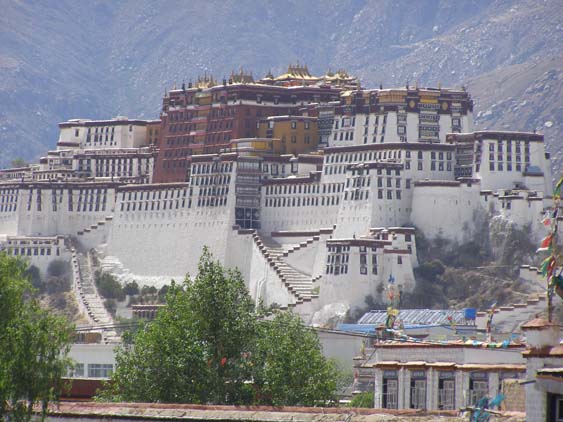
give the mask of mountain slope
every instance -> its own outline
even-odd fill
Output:
[[[0,33],[0,168],[16,157],[35,159],[56,143],[57,122],[76,117],[109,118],[116,114],[152,118],[157,117],[164,89],[211,71],[218,80],[242,66],[260,77],[269,70],[283,72],[289,62],[306,62],[313,73],[342,68],[360,77],[365,86],[403,86],[407,81],[424,85],[467,85],[476,100],[476,121],[479,127],[545,131],[552,151],[560,151],[561,82],[563,2],[556,0],[469,0],[452,2],[444,0],[360,0],[303,2],[295,0],[255,2],[251,0],[193,1],[188,3],[178,0],[154,2],[147,0],[124,0],[119,2],[54,0],[39,3],[21,0],[4,2]]]

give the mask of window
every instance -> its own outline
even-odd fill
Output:
[[[109,378],[113,371],[113,364],[88,364],[88,378]]]
[[[80,378],[84,377],[84,364],[80,363],[76,363],[73,367],[69,369],[68,374],[70,378]]]
[[[483,397],[487,396],[489,392],[488,379],[488,374],[486,373],[475,372],[470,374],[472,375],[470,380],[468,402],[466,405],[473,406]]]
[[[446,371],[440,371],[439,375],[438,392],[438,410],[451,410],[455,409],[455,376],[454,372]]]
[[[75,133],[74,136],[77,137],[79,136],[79,129],[75,129]]]
[[[309,129],[310,127],[310,121],[309,123],[308,121],[304,123],[304,127],[305,129]]]
[[[295,145],[296,141],[296,135],[291,135],[291,143],[294,143]]]
[[[410,384],[411,400],[410,407],[414,409],[426,409],[426,371],[411,371],[411,386]]]
[[[296,121],[292,121],[291,123],[291,127],[292,129],[296,129],[297,123]]]
[[[398,387],[397,370],[385,370],[383,375],[382,402],[382,407],[386,409],[398,409]]]

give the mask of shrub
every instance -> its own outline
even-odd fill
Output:
[[[45,288],[44,284],[41,279],[40,272],[37,266],[31,265],[26,269],[24,274],[30,281],[33,287],[39,291],[39,292],[43,292],[44,286]]]
[[[55,294],[70,291],[71,287],[70,279],[66,276],[52,276],[48,278],[47,283],[45,283],[45,291],[50,294]]]
[[[146,285],[142,287],[141,291],[141,295],[145,296],[146,295],[155,295],[157,294],[157,290],[156,287],[152,286],[146,286]]]
[[[350,403],[350,407],[369,408],[373,408],[374,406],[374,393],[372,392],[363,392],[365,393],[361,393],[354,396]]]
[[[115,316],[117,309],[117,304],[115,300],[113,299],[108,299],[104,301],[104,305],[107,311],[113,316]]]
[[[60,260],[55,260],[51,262],[50,263],[47,269],[47,273],[49,276],[56,277],[60,277],[64,276],[69,273],[69,265],[67,262]]]
[[[98,291],[101,296],[107,299],[115,299],[121,301],[125,300],[125,294],[123,289],[121,285],[114,276],[108,273],[100,272],[96,272],[96,284],[98,287]]]
[[[138,282],[133,281],[128,283],[124,286],[123,291],[126,295],[135,295],[139,294],[139,287],[137,283]]]

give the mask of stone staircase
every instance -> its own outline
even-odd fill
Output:
[[[519,332],[522,324],[534,318],[538,315],[546,311],[547,305],[547,298],[545,292],[537,295],[533,295],[527,298],[527,300],[520,303],[516,303],[506,306],[501,306],[496,309],[492,322],[492,329],[493,333],[501,334]],[[477,312],[477,327],[483,330],[486,326],[486,322],[489,310],[481,312]]]
[[[114,323],[113,319],[105,307],[102,299],[98,293],[95,285],[89,253],[80,253],[73,247],[71,247],[73,272],[74,276],[74,287],[76,295],[80,302],[80,308],[87,316],[91,324],[103,330],[102,337],[105,343],[118,342],[121,340],[116,331],[111,327]]]
[[[102,220],[101,220],[94,224],[89,227],[85,228],[82,230],[77,232],[77,236],[82,236],[95,232],[99,229],[103,228],[104,227],[106,223],[110,222],[113,218],[113,216],[107,216]]]
[[[314,279],[310,276],[300,272],[286,263],[283,258],[298,250],[305,247],[310,244],[319,239],[319,237],[308,239],[307,241],[294,245],[287,249],[285,249],[272,240],[268,239],[267,244],[257,233],[253,233],[253,239],[263,255],[287,288],[296,298],[296,305],[298,305],[312,300],[318,298],[318,293],[313,292],[316,285],[321,276]]]

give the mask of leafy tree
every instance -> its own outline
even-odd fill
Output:
[[[33,295],[33,288],[25,275],[26,263],[0,253],[0,316],[0,387],[0,419],[31,420],[34,405],[40,404],[44,417],[49,402],[56,399],[61,389],[61,376],[66,373],[69,363],[67,358],[72,330],[67,320],[41,308]]]
[[[143,296],[152,295],[156,295],[158,291],[157,291],[156,287],[152,286],[148,286],[146,285],[142,287],[141,291],[141,295]]]
[[[53,260],[55,261],[51,261],[47,269],[47,273],[49,276],[58,277],[62,277],[66,275],[70,272],[70,266],[68,262],[61,260]]]
[[[71,290],[71,283],[69,278],[64,276],[62,277],[51,276],[48,279],[44,289],[47,293],[52,294],[66,292]]]
[[[105,299],[103,303],[107,311],[113,316],[115,316],[117,311],[117,304],[115,300],[116,299]]]
[[[364,408],[373,408],[374,406],[374,393],[372,392],[366,392],[355,395],[354,396],[351,401],[349,406],[351,407]]]
[[[320,344],[316,333],[304,325],[298,316],[285,312],[278,312],[272,321],[263,322],[260,327],[260,334],[257,342],[256,355],[254,359],[257,363],[254,373],[254,381],[259,393],[257,398],[260,403],[278,406],[283,405],[302,405],[306,406],[325,405],[334,400],[338,373],[334,362],[325,358],[322,354]]]
[[[28,163],[23,159],[18,157],[18,158],[13,159],[10,164],[12,168],[17,168],[24,167],[28,166]]]
[[[43,282],[42,282],[39,268],[33,265],[30,265],[25,271],[24,275],[29,279],[31,283],[33,288],[42,291],[44,288]]]
[[[112,275],[108,273],[97,271],[95,278],[99,294],[103,297],[107,299],[115,299],[122,302],[125,298],[125,294],[121,285],[117,279]]]
[[[139,287],[137,282],[133,281],[128,283],[124,286],[123,291],[126,295],[135,295],[139,294]]]
[[[199,264],[198,276],[192,281],[187,277],[182,286],[172,283],[167,294],[167,306],[158,313],[156,319],[139,329],[133,340],[133,345],[119,350],[116,355],[117,369],[112,377],[112,384],[102,397],[128,401],[214,403],[239,403],[242,396],[249,397],[245,382],[250,376],[242,362],[243,358],[241,353],[251,347],[255,329],[255,320],[252,312],[253,306],[240,272],[232,270],[225,271],[219,262],[215,261],[205,248]]]
[[[239,270],[226,270],[205,248],[198,267],[198,274],[192,281],[188,276],[182,285],[172,284],[167,291],[166,304],[153,321],[143,324],[131,338],[131,342],[118,350],[116,356],[117,369],[112,376],[112,380],[101,394],[100,399],[124,401],[245,404],[258,403],[293,404],[312,404],[323,403],[331,399],[336,385],[336,370],[321,355],[318,340],[313,332],[302,326],[297,317],[278,315],[271,321],[260,321]],[[284,367],[278,359],[289,365]]]

